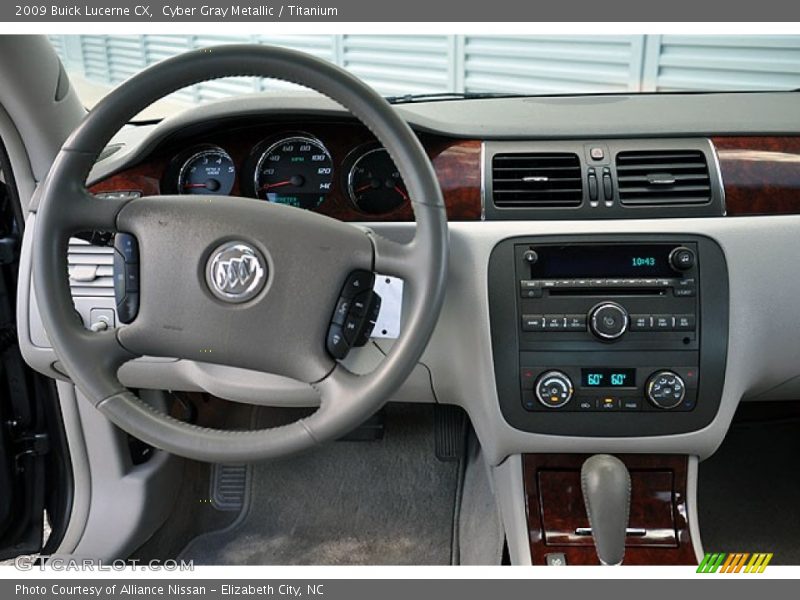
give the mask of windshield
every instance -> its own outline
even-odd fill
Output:
[[[448,95],[513,94],[578,94],[792,90],[800,88],[800,36],[695,35],[549,36],[397,35],[347,35],[227,36],[221,37],[153,35],[55,35],[50,37],[85,105],[89,108],[113,87],[148,65],[191,49],[225,43],[259,43],[277,45],[307,51],[348,69],[386,96],[400,102],[414,101],[416,95],[434,95],[432,99],[453,99]],[[170,96],[139,116],[158,119],[193,105],[230,96],[259,92],[296,93],[297,88],[283,83],[255,78],[232,78],[198,84]]]

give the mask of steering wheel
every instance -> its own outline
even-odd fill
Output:
[[[297,452],[348,433],[381,407],[415,367],[433,331],[443,302],[447,264],[448,236],[444,201],[432,166],[415,134],[382,97],[360,80],[336,66],[300,52],[266,46],[230,45],[189,52],[149,67],[113,90],[89,113],[61,148],[43,185],[36,217],[33,245],[34,281],[40,314],[53,347],[72,381],[108,419],[126,432],[158,448],[188,458],[213,462],[252,462]],[[252,199],[221,196],[155,196],[121,199],[95,197],[86,189],[86,179],[101,150],[131,118],[165,95],[197,82],[229,76],[261,76],[292,82],[320,92],[342,105],[371,130],[393,159],[408,188],[417,228],[411,243],[394,242],[362,228],[301,209]],[[230,431],[189,425],[153,408],[120,384],[116,371],[125,362],[142,355],[165,356],[228,365],[290,377],[313,386],[320,396],[320,408],[308,417],[285,426],[253,431]],[[99,333],[87,330],[76,313],[70,293],[66,259],[69,236],[94,229],[129,234],[138,245],[139,312],[129,324]],[[403,278],[406,309],[402,332],[385,359],[368,375],[354,375],[332,356],[328,337],[334,312],[348,285],[375,272]]]

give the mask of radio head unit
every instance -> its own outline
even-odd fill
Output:
[[[713,418],[720,400],[727,342],[727,275],[723,253],[715,243],[699,236],[675,237],[654,235],[645,240],[629,236],[510,239],[497,245],[490,261],[490,311],[494,355],[502,412],[512,425],[530,431],[590,435],[625,435],[687,431]],[[641,424],[633,433],[629,423]]]

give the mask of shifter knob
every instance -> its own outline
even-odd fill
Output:
[[[598,558],[603,565],[620,565],[624,559],[626,532],[628,526],[631,488],[630,475],[624,463],[614,456],[601,454],[592,456],[583,463],[581,470],[581,484],[588,517]]]

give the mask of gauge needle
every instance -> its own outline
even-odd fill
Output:
[[[406,201],[409,201],[410,199],[406,192],[401,188],[398,185],[394,185],[394,190],[400,194]]]
[[[205,183],[188,183],[183,185],[184,190],[185,189],[198,188],[205,188],[209,186]]]
[[[272,188],[279,187],[287,186],[288,185],[292,185],[292,181],[290,180],[286,180],[280,182],[264,184],[261,189],[264,190],[268,190]]]
[[[355,190],[356,193],[360,193],[373,189],[373,185],[370,183],[371,184],[366,184],[360,187]]]

